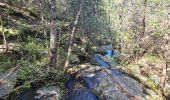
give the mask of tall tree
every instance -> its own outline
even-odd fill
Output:
[[[0,16],[0,20],[1,26],[0,27],[2,31],[3,40],[5,48],[1,48],[5,50],[6,53],[8,50],[8,46],[5,34],[3,25],[2,16],[1,14]]]
[[[144,10],[142,22],[143,26],[143,36],[145,34],[146,28],[146,19],[147,7],[147,0],[145,0],[144,3]]]
[[[49,0],[50,8],[51,17],[50,28],[50,44],[49,57],[50,61],[49,65],[53,67],[56,66],[57,60],[56,59],[57,54],[56,50],[57,52],[56,47],[57,49],[56,38],[57,34],[56,27],[56,1],[54,0]]]
[[[81,4],[78,12],[76,16],[76,17],[73,28],[71,34],[69,44],[67,56],[66,61],[64,67],[68,67],[69,65],[69,59],[71,54],[73,42],[75,30],[76,30],[76,26],[78,23],[79,18],[84,4],[85,0],[83,0]]]

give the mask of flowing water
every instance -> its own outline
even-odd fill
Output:
[[[75,79],[71,79],[67,81],[66,86],[69,92],[68,93],[67,95],[66,93],[66,100],[99,100],[97,96],[93,93],[92,88],[96,86],[95,85],[99,83],[99,81],[94,79],[98,79],[95,77],[96,78],[82,77],[81,79],[87,83],[85,84],[80,83],[81,80]],[[95,54],[92,56],[95,61],[100,67],[105,68],[111,68],[110,64],[102,59],[100,56],[100,54],[98,55],[99,54]],[[106,54],[105,56],[109,58],[112,58],[113,54],[114,54],[112,50],[105,50]],[[81,85],[79,86],[76,85]],[[106,49],[105,47],[104,49]]]

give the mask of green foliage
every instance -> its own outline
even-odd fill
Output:
[[[24,61],[21,62],[21,67],[18,73],[18,78],[23,80],[27,82],[27,81],[32,80],[41,76],[42,76],[42,71],[45,70],[41,67],[44,63],[48,63],[48,56],[45,56],[45,55],[47,52],[47,47],[46,49],[45,45],[41,39],[37,38],[30,38],[32,37],[28,38],[26,42],[22,42],[22,47],[21,49],[24,53],[24,57],[25,57]]]
[[[11,68],[12,65],[13,67],[16,63],[18,61],[14,58],[16,57],[10,54],[0,54],[0,73],[3,72],[4,72]]]
[[[18,78],[24,80],[25,81],[35,79],[35,77],[39,77],[38,76],[37,72],[38,74],[39,72],[41,69],[41,68],[38,63],[35,62],[35,63],[28,61],[30,60],[26,60],[22,62],[21,67],[18,74]]]
[[[36,30],[33,30],[27,26],[22,26],[20,27],[19,28],[19,36],[18,37],[20,41],[24,41],[25,42],[29,41],[30,38],[36,38],[37,34],[38,34]],[[41,36],[41,35],[40,34],[40,36]]]
[[[65,88],[65,84],[67,79],[64,74],[64,71],[62,70],[51,70],[53,71],[49,71],[49,72],[45,74],[44,78],[46,79],[49,84],[53,83],[54,84],[55,83],[59,88],[60,86],[61,92],[63,94],[60,94],[64,96]]]
[[[23,50],[24,49],[31,53],[37,53],[37,52],[41,53],[45,53],[47,51],[44,45],[43,44],[43,40],[41,44],[41,41],[40,39],[36,39],[30,38],[28,38],[28,42],[23,46]],[[39,40],[40,40],[40,42],[38,41]]]
[[[43,62],[46,63],[48,62],[48,53],[47,48],[46,48],[44,43],[43,43],[44,41],[38,38],[37,39],[31,38],[26,39],[28,40],[28,42],[24,42],[22,43],[22,47],[21,49],[24,53],[25,56],[28,56],[27,59],[32,62],[36,62],[37,61],[39,63]]]
[[[26,88],[30,89],[31,88],[31,84],[29,82],[25,82],[24,84],[24,88],[25,88],[28,89]]]
[[[46,75],[45,77],[47,80],[51,80],[61,82],[65,81],[66,79],[64,75],[64,71],[60,70],[51,70],[53,71],[49,71]]]

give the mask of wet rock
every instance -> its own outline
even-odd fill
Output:
[[[10,93],[9,92],[13,89],[8,85],[0,85],[0,97],[2,98],[6,98],[6,95]]]
[[[12,94],[12,92],[8,98],[8,100],[33,100],[35,93],[35,89],[31,88],[30,89],[26,89],[24,90],[20,93],[19,94],[16,92]]]
[[[81,88],[83,89],[74,90],[68,93],[68,94],[65,100],[99,100],[95,94],[89,89],[85,88]]]
[[[144,100],[146,99],[146,95],[143,90],[141,84],[135,80],[131,78],[119,70],[117,69],[104,69],[101,67],[100,66],[86,65],[86,66],[91,66],[87,68],[78,72],[77,74],[79,74],[81,79],[83,80],[86,85],[84,86],[91,89],[99,98],[99,99],[104,100],[128,100],[134,98],[132,99],[140,100]],[[84,67],[85,65],[81,65],[79,68],[82,66]]]
[[[33,100],[60,100],[61,98],[60,91],[59,93],[59,88],[58,88],[55,86],[50,86],[48,87],[43,87],[37,90],[36,89],[36,93]]]
[[[106,50],[106,55],[108,58],[112,58],[113,54],[114,54],[113,50]]]
[[[68,90],[72,90],[75,89],[75,85],[80,81],[76,79],[71,79],[66,82],[66,87]]]
[[[111,68],[110,64],[105,61],[100,57],[103,57],[99,54],[95,54],[94,57],[93,57],[95,62],[99,64],[102,68]]]
[[[118,69],[114,69],[112,68],[116,68],[116,63],[113,58],[117,58],[121,55],[116,51],[113,53],[111,44],[106,46],[102,47],[99,51],[104,51],[107,53],[104,55],[98,54],[94,54],[92,57],[92,61],[98,64],[100,66],[88,64],[84,64],[76,66],[68,70],[67,72],[74,77],[74,76],[78,76],[79,80],[78,80],[67,82],[71,85],[69,86],[68,84],[69,90],[68,95],[69,97],[65,100],[97,100],[95,99],[96,95],[100,100],[146,100],[147,96],[143,90],[143,88],[141,84],[139,82],[132,78],[127,74]],[[91,98],[87,98],[89,97],[86,95],[90,95]],[[94,97],[94,99],[90,99]]]
[[[0,98],[2,98],[6,99],[9,93],[11,92],[15,82],[17,76],[17,72],[13,73],[4,79],[2,80],[6,82],[4,84],[0,84]],[[6,73],[0,73],[0,79],[4,78],[9,72],[4,72]]]
[[[100,54],[94,54],[92,57],[92,62],[93,62],[97,63],[100,67],[105,68],[109,68],[118,66],[117,65],[116,59],[115,61],[114,59],[119,57],[120,56],[119,52],[110,50],[107,50],[107,52],[105,56],[104,56]],[[111,54],[114,53],[114,55]]]
[[[98,97],[92,92],[90,88],[87,88],[83,83],[82,84],[80,80],[76,79],[72,79],[72,80],[67,81],[66,86],[69,91],[68,92],[66,95],[66,96],[65,100],[98,100]]]
[[[82,78],[82,81],[83,79],[86,84],[86,87],[90,88],[94,88],[97,87],[97,86],[99,82],[99,79],[98,81],[95,77],[85,76],[80,77]]]
[[[107,72],[101,72],[95,75],[97,76],[94,77],[98,78],[99,82],[98,86],[94,88],[94,89],[97,94],[101,93],[102,94],[101,99],[108,98],[105,100],[127,100],[125,99],[134,97],[138,98],[136,97],[141,98],[145,99],[143,98],[145,98],[142,88],[142,87],[138,82],[133,79],[130,78],[124,75],[120,71],[116,70],[106,70],[109,72],[105,73]],[[111,75],[108,75],[109,74]],[[113,94],[115,95],[112,95]]]

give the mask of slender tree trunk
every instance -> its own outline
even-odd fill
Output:
[[[68,67],[69,65],[69,61],[72,49],[73,41],[74,35],[76,28],[76,26],[78,22],[80,16],[84,3],[85,0],[83,0],[81,4],[78,12],[76,16],[76,17],[72,31],[70,38],[68,50],[66,61],[64,67]]]
[[[47,51],[48,49],[48,57],[50,58],[49,47],[49,43],[47,34],[46,27],[47,21],[45,19],[44,14],[45,12],[43,8],[46,7],[42,4],[46,4],[44,5],[48,4],[46,0],[39,0],[37,3],[38,6],[40,10],[41,22],[41,23],[43,27],[43,32],[45,40],[46,46]],[[47,70],[49,71],[49,66],[47,66]],[[49,60],[50,60],[51,59],[49,59]]]
[[[57,54],[56,50],[57,52],[56,47],[57,49],[56,40],[57,33],[56,28],[56,4],[55,0],[49,0],[50,6],[51,17],[50,28],[50,44],[49,53],[49,57],[50,61],[49,66],[54,67],[56,66],[57,61],[56,58]]]
[[[167,70],[169,62],[166,58],[166,64],[164,68],[163,69],[163,76],[162,89],[164,90],[166,84],[167,74]]]
[[[163,75],[162,76],[161,86],[164,91],[165,87],[167,81],[168,75],[167,70],[169,66],[170,62],[169,54],[168,50],[169,52],[169,46],[170,40],[169,42],[170,39],[168,33],[166,33],[164,40],[165,38],[165,47],[164,45],[165,51],[164,52],[165,66],[161,69],[163,69],[162,72]]]
[[[39,5],[39,9],[42,11],[40,11],[41,15],[41,22],[43,26],[43,32],[46,44],[47,45],[46,48],[49,49],[48,38],[46,28],[46,23],[47,23],[44,17],[44,12],[43,7],[44,9],[43,3],[47,4],[48,3],[41,1],[43,0],[39,0],[39,4],[37,5]]]
[[[45,23],[46,25],[44,17],[43,13],[44,15],[43,6],[43,2],[40,0],[39,1],[39,7],[41,11],[40,10],[41,16],[41,22],[43,25],[43,32],[45,39],[47,39],[47,35],[46,28]]]
[[[147,6],[147,0],[145,0],[144,3],[144,12],[142,21],[143,27],[143,36],[145,34],[146,28],[146,18]]]
[[[3,38],[3,42],[5,47],[6,48],[2,50],[6,50],[2,52],[7,52],[8,50],[8,46],[5,34],[3,26],[2,16],[0,14],[0,20],[2,32]]]

